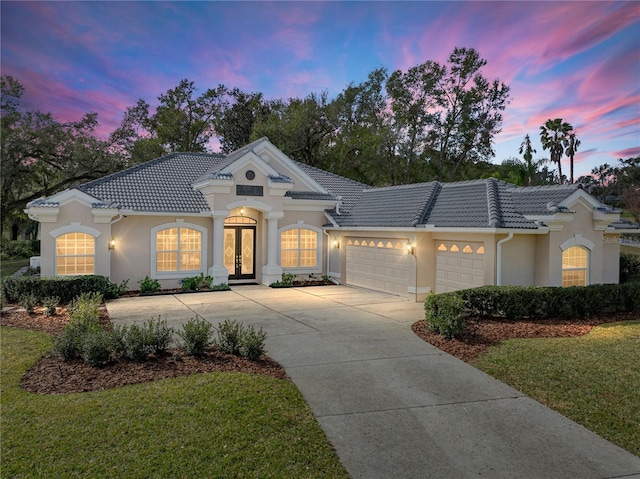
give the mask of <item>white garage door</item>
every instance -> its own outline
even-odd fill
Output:
[[[484,245],[480,243],[448,241],[436,241],[436,293],[440,293],[476,287],[484,285]]]
[[[395,294],[407,294],[409,282],[409,267],[408,254],[405,248],[407,241],[370,238],[352,238],[347,240],[346,249],[346,284],[353,285]]]

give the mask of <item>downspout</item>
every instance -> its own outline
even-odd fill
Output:
[[[502,283],[502,244],[512,240],[514,235],[513,232],[509,232],[508,236],[497,242],[497,252],[496,250],[497,262],[497,270],[496,285],[501,287]]]
[[[330,266],[331,245],[330,237],[329,233],[325,230],[323,230],[323,231],[327,238],[326,242],[327,244],[327,250],[326,271],[326,275],[329,276]]]

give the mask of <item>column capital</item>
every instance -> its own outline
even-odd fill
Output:
[[[269,212],[266,216],[265,214],[265,219],[270,220],[276,220],[283,219],[284,217],[284,213],[282,212]]]
[[[227,210],[213,210],[215,211],[211,211],[211,214],[212,218],[216,219],[217,218],[223,218],[223,219],[229,216],[229,211]]]

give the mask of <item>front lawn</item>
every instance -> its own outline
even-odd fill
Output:
[[[471,363],[478,368],[521,391],[634,454],[640,455],[640,320],[601,325],[595,328],[587,335],[575,338],[513,339],[492,347]]]
[[[2,260],[0,263],[0,277],[4,277],[9,276],[18,271],[21,267],[30,265],[30,258],[25,258],[21,259]]]
[[[239,373],[206,373],[94,392],[63,395],[38,395],[25,392],[19,386],[20,378],[52,345],[51,336],[38,332],[1,327],[2,376],[0,384],[2,441],[1,468],[3,477],[98,477],[193,478],[210,477],[243,478],[324,477],[339,478],[348,476],[300,393],[291,382],[262,376]]]

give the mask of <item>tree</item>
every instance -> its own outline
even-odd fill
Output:
[[[138,163],[152,159],[167,153],[180,151],[191,152],[206,151],[208,143],[215,131],[214,125],[227,103],[227,89],[223,84],[196,97],[196,89],[193,82],[183,78],[178,85],[158,97],[159,104],[154,114],[150,115],[150,106],[144,99],[139,99],[133,107],[127,108],[120,126],[109,138],[131,157],[131,163]]]
[[[297,98],[291,99],[287,102],[277,101],[270,103],[271,111],[267,119],[256,122],[252,135],[252,141],[266,135],[270,141],[291,158],[309,165],[324,168],[329,138],[336,128],[334,121],[329,117],[328,96],[326,91],[318,95],[313,93],[302,99]]]
[[[385,94],[385,85],[388,75],[386,69],[380,67],[369,74],[367,80],[359,84],[350,84],[328,105],[329,115],[337,126],[329,139],[330,145],[325,165],[328,170],[372,185],[395,184],[401,181],[394,150],[395,138],[391,131],[390,114],[387,108],[387,98]]]
[[[568,135],[564,140],[564,146],[566,155],[570,160],[570,183],[573,184],[574,182],[574,157],[581,142],[577,137],[575,131],[571,131]]]
[[[455,180],[459,170],[463,165],[490,158],[493,154],[492,143],[494,136],[500,131],[503,111],[508,103],[509,87],[497,80],[489,82],[479,71],[487,64],[475,49],[455,48],[445,66],[431,60],[410,69],[404,74],[398,70],[390,76],[387,87],[399,142],[399,155],[407,161],[407,180],[411,180],[411,171],[417,158],[421,158],[428,163],[435,177],[442,180]]]
[[[251,136],[254,126],[257,122],[266,120],[270,112],[269,103],[264,101],[262,93],[246,93],[236,88],[227,92],[229,100],[221,103],[220,113],[214,118],[215,134],[220,143],[222,153],[229,153],[244,146],[250,142]]]
[[[532,184],[533,177],[535,173],[536,167],[533,161],[533,153],[537,152],[532,146],[530,138],[528,134],[526,134],[524,139],[519,148],[519,153],[522,154],[526,164],[526,174],[525,185],[528,186]]]
[[[19,106],[24,89],[17,79],[10,77],[2,77],[2,111],[0,156],[2,175],[0,195],[0,208],[2,231],[10,225],[12,239],[16,239],[20,228],[27,222],[23,211],[29,201],[55,193],[75,183],[97,178],[121,169],[124,165],[122,156],[112,151],[109,143],[97,137],[95,131],[98,125],[97,113],[88,113],[79,121],[62,123],[54,119],[53,114],[36,111],[22,111]]]
[[[550,151],[550,162],[558,165],[558,175],[561,183],[563,182],[562,167],[561,163],[564,152],[564,147],[569,135],[573,128],[569,123],[565,122],[560,118],[552,119],[548,119],[540,128],[540,136],[543,149]]]

